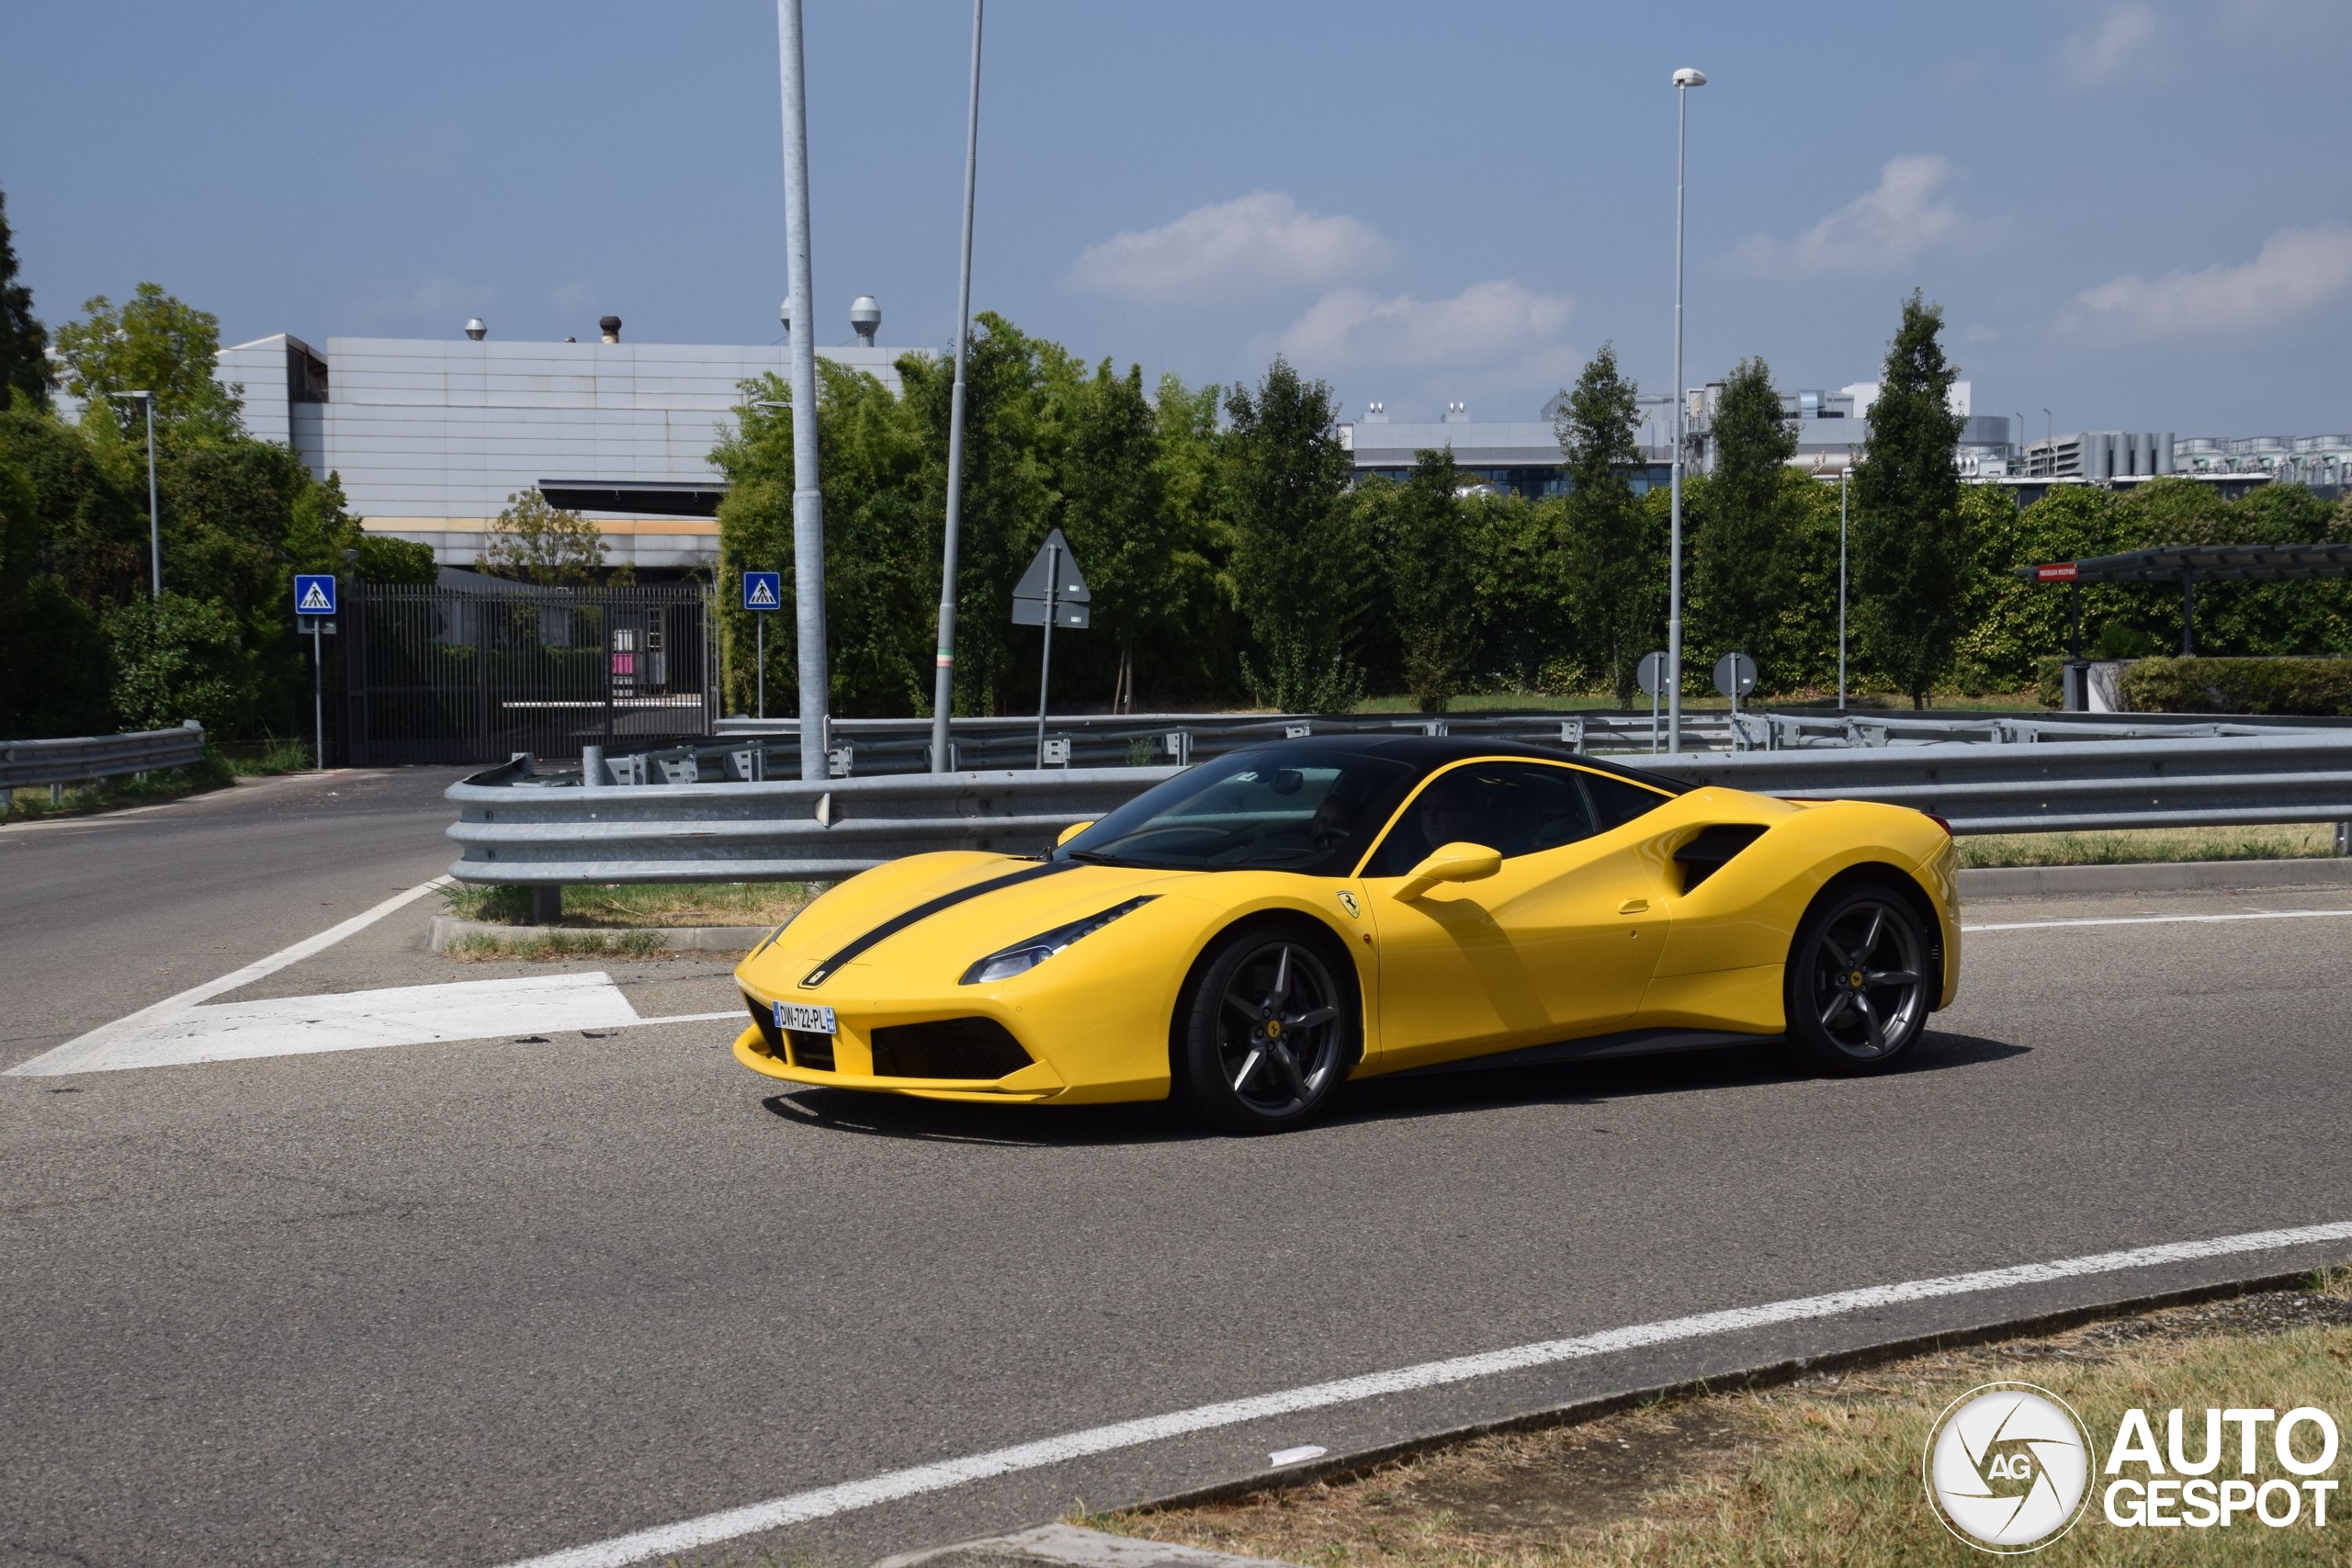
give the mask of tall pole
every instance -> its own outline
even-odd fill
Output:
[[[1669,609],[1668,634],[1668,750],[1670,755],[1680,750],[1682,634],[1681,617],[1682,511],[1686,403],[1683,385],[1685,165],[1688,89],[1705,83],[1703,74],[1692,69],[1677,70],[1673,78],[1678,93],[1678,121],[1673,386],[1674,409],[1670,503]]]
[[[757,716],[765,719],[764,675],[764,614],[755,614],[757,680]]]
[[[795,460],[794,536],[800,761],[803,779],[825,778],[830,690],[825,615],[823,518],[819,469],[817,388],[814,360],[814,315],[801,0],[777,0],[787,240],[788,290],[800,328],[790,335],[789,362]]]
[[[322,682],[322,619],[313,615],[311,627],[313,645],[314,694],[314,730],[315,741],[314,768],[324,770]]]
[[[1847,463],[1840,475],[1840,516],[1838,599],[1838,706],[1841,712],[1847,708],[1848,591],[1848,540],[1849,492],[1852,453],[1849,446]]]
[[[154,399],[151,392],[141,398],[144,410],[150,499],[152,592],[154,601],[159,603],[162,592],[158,493],[156,473],[154,420]]]
[[[967,160],[962,224],[956,344],[951,398],[941,601],[938,616],[931,770],[936,773],[948,772],[951,752],[950,728],[954,692],[954,659],[960,522],[960,488],[967,395],[966,367],[967,350],[977,164],[977,142],[984,0],[974,0]]]
[[[1047,546],[1047,580],[1044,611],[1040,703],[1037,728],[1036,766],[1041,771],[1045,765],[1045,750],[1050,676],[1051,641],[1057,611],[1058,548],[1049,540]]]

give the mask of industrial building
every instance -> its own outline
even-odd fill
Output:
[[[595,342],[498,341],[478,319],[452,340],[328,337],[322,351],[289,334],[276,334],[220,351],[216,378],[242,389],[245,426],[257,438],[288,444],[316,475],[338,474],[350,509],[367,529],[430,545],[444,566],[473,565],[489,527],[513,494],[534,488],[597,523],[612,562],[660,578],[714,564],[719,556],[716,508],[725,486],[709,453],[733,429],[743,382],[768,372],[788,377],[787,346],[639,344],[624,341],[620,318],[604,318]],[[870,298],[860,298],[850,313],[854,343],[816,349],[822,358],[871,374],[898,391],[897,360],[909,350],[875,345],[881,313]]]

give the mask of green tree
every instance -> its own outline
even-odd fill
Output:
[[[49,407],[52,373],[46,355],[48,341],[45,328],[33,314],[30,287],[17,282],[18,265],[6,212],[6,192],[0,192],[0,408],[19,392],[37,408]]]
[[[1945,359],[1939,339],[1943,312],[1916,291],[1904,304],[1901,324],[1890,345],[1863,449],[1852,479],[1854,576],[1860,648],[1881,676],[1923,708],[1928,693],[1951,670],[1964,602],[1969,554],[1953,452],[1963,423],[1949,405],[1955,371]]]
[[[136,601],[119,609],[107,623],[116,671],[113,706],[126,729],[162,729],[196,718],[209,732],[237,733],[249,725],[256,674],[238,618],[220,602],[167,592],[160,602]]]
[[[85,319],[61,327],[55,336],[66,367],[66,389],[96,411],[112,394],[138,389],[154,392],[159,440],[201,441],[231,438],[242,432],[239,395],[213,377],[219,344],[218,318],[174,298],[154,283],[143,281],[119,310],[103,295],[85,302]],[[110,405],[120,428],[129,434],[143,417],[134,403],[120,402]]]
[[[1564,580],[1563,608],[1577,629],[1587,661],[1623,706],[1631,705],[1637,686],[1639,660],[1656,643],[1665,604],[1661,574],[1648,544],[1644,507],[1633,492],[1629,470],[1639,460],[1637,386],[1621,374],[1612,344],[1604,344],[1584,367],[1573,390],[1567,392],[1555,423],[1569,486],[1562,516]]]
[[[1421,713],[1442,713],[1467,682],[1476,649],[1474,581],[1458,467],[1451,449],[1420,451],[1390,511],[1390,531],[1377,552],[1386,577],[1406,688]]]
[[[1260,699],[1287,711],[1345,712],[1362,694],[1361,673],[1345,655],[1354,557],[1340,499],[1351,474],[1351,460],[1338,440],[1330,389],[1323,381],[1306,381],[1279,355],[1254,390],[1238,383],[1227,392],[1228,468],[1235,529],[1232,570],[1237,596],[1255,646],[1255,657],[1243,664],[1244,678]]]
[[[1145,395],[1139,365],[1121,378],[1106,358],[1080,392],[1061,481],[1063,527],[1091,592],[1094,624],[1116,640],[1118,665],[1113,689],[1113,711],[1132,711],[1135,690],[1135,653],[1138,639],[1158,627],[1177,607],[1175,573],[1176,520],[1168,502],[1166,472],[1162,466],[1157,417]]]
[[[480,565],[487,573],[546,586],[581,586],[595,581],[607,567],[607,547],[600,530],[578,513],[555,506],[536,488],[509,495],[507,505],[493,522],[480,556]]]
[[[1685,508],[1698,513],[1692,541],[1690,582],[1697,625],[1704,646],[1715,653],[1744,650],[1758,660],[1761,683],[1780,690],[1792,679],[1794,660],[1779,637],[1781,611],[1791,600],[1796,567],[1792,536],[1798,517],[1783,476],[1797,446],[1797,434],[1785,417],[1764,360],[1742,359],[1726,378],[1713,417],[1714,462],[1699,506]]]

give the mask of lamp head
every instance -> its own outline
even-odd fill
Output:
[[[1672,84],[1679,88],[1703,86],[1708,81],[1703,72],[1693,68],[1682,68],[1673,72]]]

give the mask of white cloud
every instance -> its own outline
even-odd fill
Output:
[[[1158,301],[1193,300],[1257,294],[1285,288],[1323,286],[1374,272],[1389,259],[1390,246],[1374,229],[1355,218],[1303,210],[1287,193],[1259,191],[1225,203],[1202,206],[1157,229],[1120,233],[1084,251],[1071,270],[1071,279],[1080,287],[1135,299]]]
[[[2143,74],[2153,67],[2166,21],[2143,0],[2129,0],[2111,6],[2098,22],[2069,38],[2052,65],[2062,75],[2103,85],[2129,75]]]
[[[2078,294],[2066,323],[2142,339],[2261,330],[2304,313],[2352,288],[2352,227],[2329,225],[2316,228],[2280,230],[2268,238],[2254,260],[2235,265],[2219,264],[2198,271],[2179,270],[2153,280],[2130,273]]]
[[[1971,237],[1969,225],[1942,192],[1962,174],[1957,164],[1937,153],[1913,153],[1893,157],[1883,166],[1878,185],[1825,219],[1795,240],[1784,243],[1762,234],[1751,235],[1736,248],[1735,256],[1753,270],[1765,275],[1799,277],[1883,272],[1905,267],[1931,250]]]
[[[1401,295],[1384,299],[1363,288],[1338,289],[1321,298],[1280,336],[1279,347],[1292,361],[1317,372],[1359,367],[1420,368],[1481,366],[1551,354],[1574,306],[1570,297],[1537,293],[1510,279],[1476,283],[1451,299],[1422,300]]]

